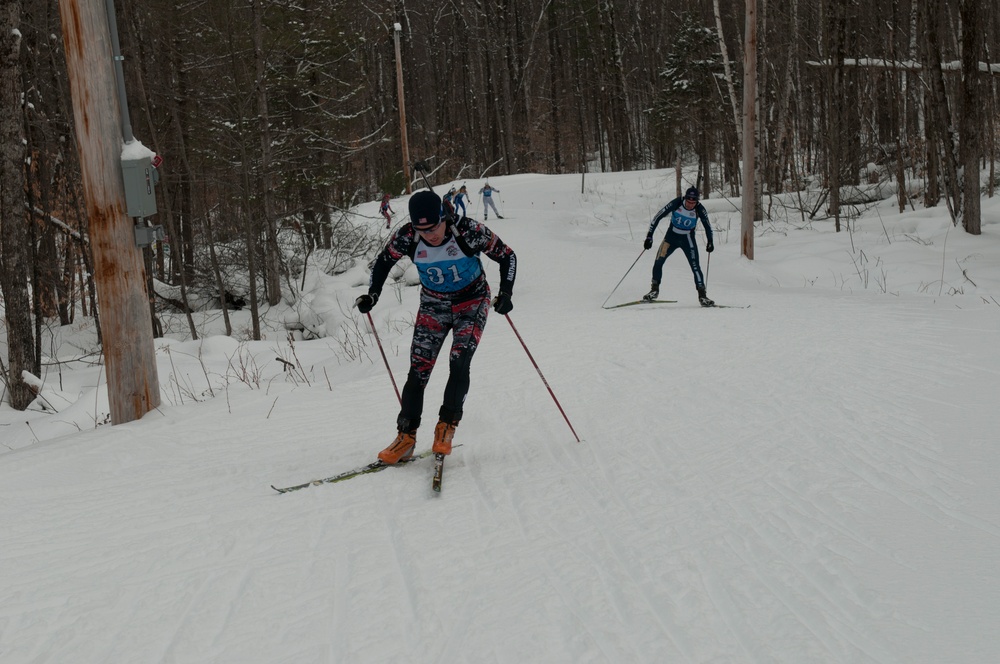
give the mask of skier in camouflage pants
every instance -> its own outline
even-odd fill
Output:
[[[368,293],[357,298],[356,305],[362,313],[368,313],[378,300],[385,281],[393,265],[404,256],[409,256],[417,268],[422,286],[411,349],[410,368],[401,398],[401,410],[397,420],[397,438],[378,456],[384,463],[393,464],[412,456],[422,412],[424,391],[448,332],[452,332],[452,346],[449,355],[449,373],[432,448],[435,453],[450,454],[454,430],[463,416],[463,404],[469,388],[471,360],[480,341],[489,310],[491,293],[479,256],[482,252],[500,265],[500,292],[491,304],[496,312],[505,315],[512,310],[511,297],[516,270],[516,255],[489,228],[466,216],[456,221],[441,220],[441,199],[431,191],[421,191],[412,196],[409,203],[411,221],[394,234],[373,265]]]

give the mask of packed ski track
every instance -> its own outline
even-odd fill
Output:
[[[639,255],[650,218],[674,194],[673,171],[588,175],[581,195],[580,175],[492,177],[505,219],[487,222],[518,254],[518,274],[510,317],[582,442],[576,440],[508,321],[492,314],[473,364],[471,389],[439,495],[431,491],[432,459],[282,495],[272,491],[367,464],[392,439],[398,403],[373,339],[352,359],[334,337],[286,343],[282,332],[252,345],[212,335],[202,341],[158,341],[164,405],[138,422],[94,428],[96,367],[45,379],[76,403],[57,414],[0,410],[0,521],[0,662],[30,662],[545,662],[773,662],[984,663],[1000,661],[1000,504],[997,389],[1000,380],[1000,279],[1000,204],[984,198],[984,237],[966,238],[936,210],[894,214],[891,202],[857,221],[851,235],[833,233],[830,221],[761,228],[754,262],[739,256],[739,201],[706,200],[717,233],[710,261],[699,232],[710,297],[732,309],[700,308],[687,264],[679,253],[667,260],[660,297],[676,303],[602,309],[648,291],[652,252],[646,252],[612,295],[612,290]],[[388,290],[372,312],[397,382],[404,380],[417,288]],[[440,362],[430,382],[417,449],[428,449],[448,366]],[[344,321],[365,280],[360,268],[326,296]],[[282,371],[277,354],[302,367],[301,377]]]

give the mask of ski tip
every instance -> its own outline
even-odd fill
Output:
[[[434,474],[432,481],[432,489],[435,493],[440,494],[443,474],[444,461],[447,455],[440,453],[435,453],[434,456],[435,461]]]
[[[286,493],[285,492],[285,491],[273,485],[270,485],[272,489],[273,489],[280,494]]]

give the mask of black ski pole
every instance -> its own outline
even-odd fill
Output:
[[[433,192],[433,188],[429,182],[426,175],[426,167],[424,163],[419,161],[415,162],[413,166],[415,170],[419,172],[422,178],[427,189]]]
[[[606,299],[602,305],[602,308],[604,308],[607,302],[611,297],[617,289],[634,267],[645,252],[647,250],[643,249],[637,258],[630,267]]]

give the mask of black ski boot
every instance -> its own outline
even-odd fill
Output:
[[[703,287],[698,288],[699,303],[704,307],[711,307],[715,306],[715,302],[707,297],[706,289],[707,288]]]
[[[649,302],[655,301],[659,294],[659,282],[651,282],[651,290],[647,294],[642,297],[642,300]]]

